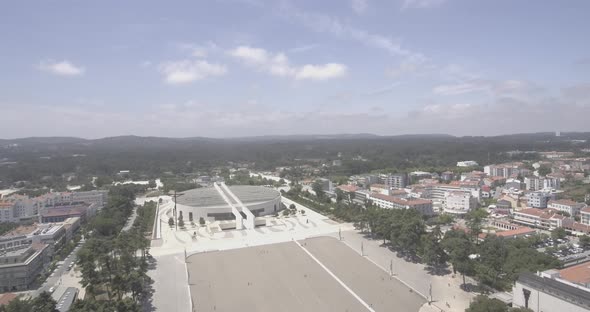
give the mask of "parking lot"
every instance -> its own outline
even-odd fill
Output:
[[[334,238],[320,237],[299,241],[295,241],[262,246],[194,254],[188,258],[189,282],[194,311],[372,311],[419,311],[425,300],[395,279],[391,279],[387,273]]]

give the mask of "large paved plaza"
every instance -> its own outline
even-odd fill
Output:
[[[375,311],[418,311],[425,301],[424,299],[366,259],[332,237],[319,237],[308,239],[254,247],[212,252],[200,253],[188,257],[189,279],[194,311]]]
[[[191,226],[184,229],[175,229],[166,224],[173,206],[168,197],[164,197],[156,222],[158,238],[152,241],[151,254],[156,258],[156,268],[148,272],[154,280],[155,295],[152,302],[156,311],[236,311],[273,311],[430,311],[461,312],[468,306],[473,294],[462,291],[459,287],[461,279],[451,274],[439,276],[429,274],[423,264],[407,262],[388,249],[381,246],[381,242],[370,239],[355,230],[351,223],[338,223],[295,202],[298,210],[306,210],[305,214],[288,217],[271,218],[266,226],[248,230],[209,231],[206,227]],[[292,204],[291,200],[283,198],[285,206]],[[434,301],[429,305],[425,300],[431,296]],[[364,245],[364,256],[359,255]],[[390,269],[395,273],[390,278]],[[185,263],[186,254],[189,260]]]

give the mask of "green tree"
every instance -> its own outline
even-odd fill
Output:
[[[542,165],[538,170],[539,176],[546,176],[546,175],[551,173],[552,171],[550,166]]]
[[[567,232],[566,231],[563,227],[558,227],[560,228],[557,228],[552,231],[551,232],[551,237],[554,239],[563,239],[567,236]]]
[[[151,188],[155,188],[157,185],[155,180],[149,180],[148,183],[148,187]]]
[[[586,235],[584,235],[579,238],[579,244],[582,248],[586,248],[590,247],[590,236]]]
[[[423,252],[422,258],[425,263],[430,266],[437,268],[445,265],[448,258],[447,254],[442,247],[439,241],[436,233],[429,233],[422,236],[422,241],[421,241]]]
[[[336,201],[337,203],[341,202],[344,198],[344,193],[341,189],[337,188],[335,190],[336,197]]]
[[[175,223],[173,217],[170,217],[168,221],[169,226],[174,226]]]
[[[473,241],[477,243],[478,236],[481,232],[483,223],[488,214],[484,209],[478,208],[480,209],[475,209],[468,212],[465,217],[467,225],[470,231],[471,237]]]
[[[324,193],[322,185],[320,181],[315,181],[312,185],[312,189],[318,198],[322,198],[324,197]]]
[[[41,293],[40,293],[38,297],[34,298],[32,302],[33,307],[33,311],[38,312],[57,312],[56,303],[53,299],[50,293],[49,293],[45,291]]]
[[[454,273],[458,272],[462,274],[463,281],[463,285],[465,285],[465,275],[473,272],[473,262],[469,257],[474,249],[474,246],[464,231],[451,230],[446,232],[442,242],[442,246],[447,252],[449,256],[449,260],[452,265]]]
[[[508,312],[508,306],[500,300],[494,298],[494,299],[488,297],[484,295],[478,295],[472,301],[469,306],[465,311],[468,312]]]
[[[30,299],[16,298],[8,303],[7,305],[0,305],[0,312],[28,312],[33,311],[33,307],[32,303]]]
[[[479,260],[475,266],[476,276],[481,283],[500,289],[504,287],[499,282],[500,277],[504,274],[504,267],[508,254],[508,248],[507,250],[505,239],[490,234],[478,247]]]

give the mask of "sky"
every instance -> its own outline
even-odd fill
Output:
[[[0,1],[0,139],[34,136],[70,136],[92,138],[125,135],[173,137],[235,137],[269,135],[363,133],[386,135],[437,133],[457,135],[491,135],[548,131],[590,131],[590,1],[486,0],[351,0],[295,1],[291,0],[123,1]]]

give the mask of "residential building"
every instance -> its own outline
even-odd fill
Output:
[[[555,200],[549,201],[547,207],[561,211],[566,212],[571,216],[575,216],[579,214],[581,210],[587,206],[585,203],[580,203],[570,200],[563,199],[559,200]]]
[[[66,230],[63,224],[59,223],[55,224],[42,224],[22,225],[3,235],[2,238],[21,237],[26,237],[30,243],[42,243],[48,246],[47,254],[51,256],[56,249],[58,249],[66,243]]]
[[[529,176],[524,178],[524,182],[526,186],[526,190],[533,191],[537,191],[542,189],[543,188],[543,184],[540,178],[535,176]]]
[[[441,173],[441,179],[444,181],[448,181],[446,182],[453,180],[454,176],[453,172],[447,171]]]
[[[40,243],[27,243],[25,244],[15,244],[0,250],[0,292],[17,291],[23,291],[29,289],[37,277],[42,271],[47,260],[46,252],[48,246]]]
[[[360,188],[355,185],[353,185],[347,184],[349,185],[340,185],[336,187],[336,188],[341,190],[346,193],[353,193],[355,192]]]
[[[101,209],[107,202],[108,198],[108,191],[98,190],[93,191],[81,192],[54,192],[48,193],[32,198],[24,195],[14,194],[4,197],[0,201],[0,222],[15,222],[36,217],[44,213],[48,210],[54,207],[58,207],[78,205],[82,204],[88,207],[92,205],[89,215],[93,215],[96,211]]]
[[[520,162],[513,162],[509,163],[499,164],[484,166],[484,172],[490,176],[501,176],[506,178],[515,177],[519,175],[519,174],[525,176],[529,174],[531,170],[524,168],[524,164]]]
[[[408,183],[407,184],[408,180],[406,173],[402,173],[400,174],[394,174],[387,176],[387,177],[384,182],[387,185],[391,187],[398,188],[405,188]]]
[[[508,209],[512,208],[512,202],[509,201],[504,199],[501,199],[496,202],[496,207],[500,209]]]
[[[585,207],[580,210],[580,223],[584,224],[585,225],[590,225],[590,207]]]
[[[0,222],[15,222],[19,220],[15,215],[14,211],[14,207],[12,203],[4,201],[0,201]]]
[[[469,192],[473,198],[474,197],[477,203],[481,200],[481,188],[476,184],[470,182],[458,185],[450,184],[429,184],[417,186],[412,189],[409,195],[411,197],[429,199],[433,201],[433,208],[435,212],[443,211],[447,193],[456,191]],[[456,183],[461,181],[452,181]]]
[[[531,235],[535,235],[537,232],[536,230],[528,227],[516,227],[516,228],[503,231],[494,232],[482,233],[478,236],[482,240],[489,235],[493,235],[498,237],[507,238],[505,239],[524,237]]]
[[[467,167],[478,166],[479,164],[475,161],[460,161],[458,162],[457,163],[457,167]]]
[[[555,199],[555,194],[550,192],[541,191],[537,191],[535,192],[531,192],[526,195],[527,197],[527,202],[529,207],[540,208],[547,208],[548,202]]]
[[[563,221],[569,219],[564,216],[557,213],[558,211],[554,209],[548,209],[529,208],[513,212],[513,222],[532,227],[551,230],[558,228],[563,226]]]
[[[94,190],[90,191],[74,192],[70,194],[73,202],[84,202],[88,204],[96,204],[98,210],[102,209],[106,205],[108,201],[108,190]]]
[[[529,176],[531,177],[525,177],[526,190],[535,191],[545,189],[553,189],[558,190],[560,187],[560,179],[552,177],[543,177]]]
[[[319,182],[322,187],[322,190],[326,192],[332,192],[333,190],[333,184],[331,180],[326,178],[319,178],[315,180],[315,182]]]
[[[428,200],[418,199],[404,199],[392,196],[380,194],[372,194],[369,198],[374,204],[381,208],[388,209],[414,209],[424,215],[433,215],[432,201]]]
[[[512,188],[518,190],[522,189],[523,188],[523,184],[520,180],[516,179],[507,179],[505,184],[504,187],[509,189]]]
[[[470,192],[462,191],[454,191],[450,192],[446,192],[443,204],[443,212],[451,214],[465,214],[471,210],[477,207],[477,200],[472,196]]]
[[[69,218],[74,217],[79,217],[82,222],[85,221],[86,217],[87,210],[87,206],[82,206],[72,207],[68,206],[66,207],[58,207],[49,209],[41,214],[41,222],[43,223],[62,222]]]
[[[369,189],[372,193],[376,193],[384,195],[390,195],[391,187],[387,185],[381,184],[372,184]]]

